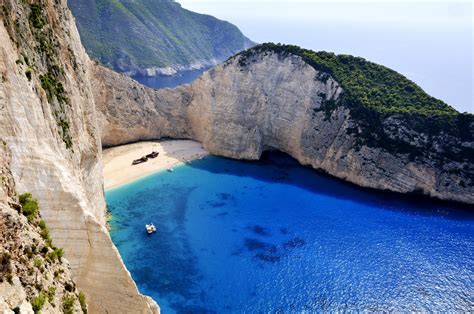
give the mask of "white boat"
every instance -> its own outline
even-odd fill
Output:
[[[146,224],[146,230],[148,234],[152,234],[152,233],[156,232],[156,228],[153,223],[149,223],[151,224]]]
[[[173,172],[173,168],[168,168],[167,171],[169,172]]]

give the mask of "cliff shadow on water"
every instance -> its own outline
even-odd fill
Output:
[[[259,161],[237,160],[212,156],[192,162],[188,166],[218,174],[228,173],[229,175],[251,177],[257,180],[271,183],[280,182],[293,185],[308,191],[376,207],[382,207],[388,210],[401,211],[415,215],[440,216],[448,219],[461,220],[474,220],[474,210],[470,205],[435,199],[414,193],[406,194],[361,187],[312,168],[300,165],[297,160],[285,153],[278,151],[264,151]],[[278,176],[271,172],[260,171],[243,171],[232,167],[232,163],[245,163],[249,165],[253,165],[255,170],[259,167],[276,167]],[[227,160],[229,167],[222,168],[222,164],[215,162],[217,158]]]

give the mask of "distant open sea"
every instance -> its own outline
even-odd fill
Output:
[[[223,158],[211,157],[178,167],[172,172],[160,172],[106,193],[106,199],[112,215],[110,233],[127,267],[142,293],[152,296],[159,304],[163,313],[210,312],[291,312],[307,310],[428,311],[468,312],[474,310],[474,211],[453,205],[424,199],[414,200],[402,195],[368,191],[326,176],[300,166],[286,155],[271,153],[258,162],[235,161]],[[151,222],[157,226],[157,233],[146,235],[144,225]]]
[[[184,71],[172,76],[167,76],[161,75],[149,77],[145,76],[134,76],[133,79],[134,79],[142,84],[155,89],[169,88],[173,88],[180,85],[190,83],[201,75],[205,71],[209,68],[202,68],[204,69]]]

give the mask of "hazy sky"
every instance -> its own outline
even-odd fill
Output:
[[[333,1],[311,0],[177,0],[184,7],[197,12],[224,15],[216,17],[226,18],[239,18],[256,16],[263,18],[275,16],[288,19],[319,20],[354,22],[378,21],[385,23],[389,21],[414,23],[414,24],[430,22],[439,23],[463,23],[470,24],[472,20],[472,4],[468,1],[459,1],[455,0],[439,1],[402,0],[397,1],[371,0],[337,0]]]
[[[369,60],[386,65],[400,72],[417,83],[429,93],[445,101],[461,111],[474,112],[473,50],[473,4],[469,1],[425,1],[421,0],[375,1],[364,1],[350,0],[340,1],[304,0],[177,0],[186,8],[197,12],[209,14],[236,24],[246,36],[257,42],[278,42],[295,44],[315,50],[324,50],[361,56]]]

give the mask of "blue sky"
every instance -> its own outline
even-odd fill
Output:
[[[430,94],[443,100],[459,110],[474,112],[473,51],[473,4],[469,1],[425,1],[421,0],[375,1],[364,1],[350,0],[340,1],[298,0],[177,0],[186,8],[197,12],[209,14],[236,24],[249,38],[257,42],[279,42],[295,44],[314,50],[324,50],[361,56],[369,60],[386,65],[400,72],[417,83]]]

